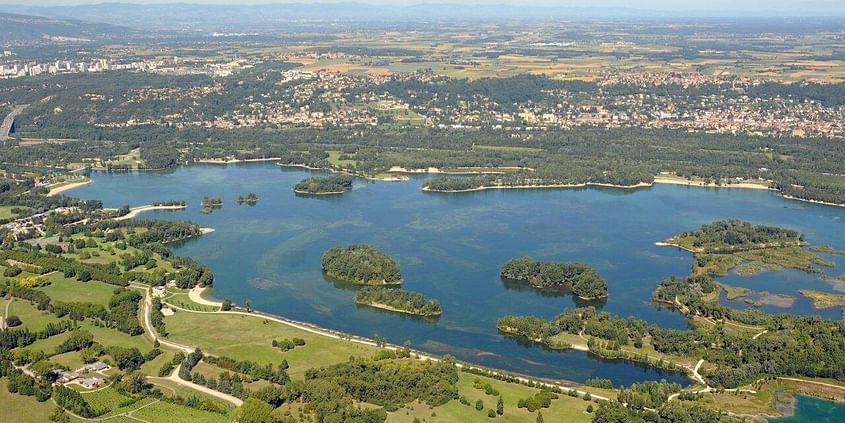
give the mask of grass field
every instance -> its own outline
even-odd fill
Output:
[[[4,219],[8,219],[17,217],[17,214],[13,213],[12,213],[11,209],[18,208],[19,206],[10,205],[8,206],[0,206],[0,220]]]
[[[17,315],[21,320],[23,324],[17,328],[27,328],[33,331],[39,331],[45,328],[48,323],[56,320],[54,315],[48,312],[37,310],[36,306],[30,304],[29,301],[20,299],[14,299],[9,307],[9,315]]]
[[[530,397],[539,390],[521,385],[507,383],[492,379],[461,372],[458,384],[459,394],[465,396],[470,402],[469,406],[461,404],[458,400],[453,400],[442,406],[432,408],[424,404],[414,403],[389,414],[387,422],[396,423],[413,422],[414,418],[431,422],[456,423],[491,420],[521,423],[535,423],[538,412],[530,413],[524,408],[517,408],[518,399]],[[590,403],[595,409],[597,404],[578,398],[574,398],[561,394],[559,399],[553,401],[550,408],[541,410],[545,422],[578,423],[591,421],[593,416],[585,411]],[[487,417],[488,409],[496,409],[498,397],[485,394],[483,390],[473,388],[473,382],[476,378],[490,384],[500,393],[504,403],[504,414],[493,419]],[[480,398],[485,406],[482,411],[475,410],[475,404]]]
[[[351,356],[369,356],[376,352],[376,348],[314,334],[279,323],[274,322],[257,317],[236,315],[191,313],[178,311],[173,315],[165,319],[169,335],[167,339],[177,343],[200,346],[204,351],[217,355],[263,363],[279,364],[285,358],[290,365],[289,372],[292,377],[301,377],[307,369],[346,361]],[[284,353],[270,345],[273,339],[293,338],[298,337],[306,340],[306,345]]]
[[[343,167],[347,167],[356,165],[357,161],[353,159],[341,160],[340,157],[343,153],[339,151],[326,151],[329,155],[328,161],[333,165]],[[350,154],[350,156],[354,156],[354,154]]]
[[[101,304],[106,307],[114,291],[118,287],[97,281],[81,282],[71,279],[67,279],[59,272],[54,272],[47,278],[52,284],[39,289],[52,299],[67,302],[89,302]]]
[[[7,379],[4,378],[0,380],[0,422],[5,423],[18,423],[49,422],[49,417],[55,407],[51,401],[39,402],[33,397],[9,393],[7,386]]]

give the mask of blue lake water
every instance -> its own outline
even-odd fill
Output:
[[[141,218],[188,219],[217,231],[174,247],[175,251],[209,266],[216,275],[213,297],[242,303],[249,299],[257,309],[364,336],[378,334],[397,344],[409,339],[414,347],[435,354],[452,354],[462,360],[537,376],[582,381],[590,377],[606,377],[618,384],[664,379],[687,383],[683,375],[664,373],[627,362],[601,360],[577,351],[555,352],[509,339],[496,332],[496,319],[507,314],[532,314],[548,318],[577,305],[571,295],[550,295],[505,284],[498,275],[500,265],[511,258],[525,256],[544,260],[581,261],[596,267],[608,281],[610,297],[593,305],[610,313],[641,318],[664,327],[686,328],[685,319],[673,310],[656,308],[649,297],[661,279],[671,274],[688,275],[693,256],[676,248],[654,246],[655,242],[714,220],[732,218],[794,229],[805,233],[807,241],[845,250],[845,209],[787,200],[767,191],[659,185],[643,189],[494,190],[460,194],[425,193],[419,190],[425,176],[405,182],[356,182],[354,189],[340,197],[296,197],[290,187],[316,172],[279,167],[269,162],[223,166],[199,165],[162,173],[92,173],[92,183],[69,192],[77,197],[103,200],[106,207],[134,206],[169,200],[186,200],[187,211],[142,213]],[[405,278],[404,288],[441,300],[443,316],[431,322],[355,305],[353,289],[325,281],[320,270],[321,253],[336,244],[371,243],[397,260]],[[773,293],[785,285],[791,292],[806,285],[822,291],[836,292],[831,284],[819,281],[817,275],[787,272],[770,272],[747,278],[732,276],[723,279],[726,283],[759,285]],[[199,213],[202,196],[221,196],[225,203],[222,209],[208,215]],[[837,319],[842,308],[819,311],[797,302],[798,310]],[[254,191],[261,200],[254,206],[235,204],[235,197]],[[835,259],[842,266],[821,269],[829,275],[845,274],[845,260]]]
[[[769,419],[770,422],[785,423],[840,423],[845,421],[845,405],[813,397],[801,395],[796,395],[795,411],[793,416],[780,418]]]

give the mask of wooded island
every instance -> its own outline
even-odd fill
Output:
[[[393,285],[402,283],[401,273],[396,263],[392,258],[370,245],[351,245],[347,247],[336,246],[326,251],[322,258],[322,268],[327,276],[348,282],[371,285]]]
[[[435,299],[426,299],[424,295],[420,293],[398,289],[393,289],[381,287],[367,287],[356,292],[355,299],[356,303],[392,311],[427,317],[439,316],[441,313],[441,309],[439,301]]]
[[[502,266],[501,276],[505,278],[525,282],[536,288],[543,289],[564,289],[569,290],[578,297],[589,300],[608,297],[607,283],[596,270],[586,264],[574,262],[541,262],[525,257],[510,260]]]
[[[351,176],[343,174],[338,174],[325,177],[315,177],[305,179],[296,184],[293,188],[294,192],[301,194],[322,195],[342,194],[346,191],[351,189],[354,178]]]

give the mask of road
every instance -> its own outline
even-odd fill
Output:
[[[20,105],[14,107],[12,111],[5,117],[0,128],[0,142],[5,142],[8,138],[10,131],[16,117],[25,110],[28,105]]]

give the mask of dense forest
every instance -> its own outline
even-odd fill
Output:
[[[347,247],[336,246],[326,251],[322,258],[322,268],[328,276],[348,282],[373,285],[383,285],[398,284],[402,282],[401,272],[392,258],[370,245],[351,245]]]
[[[585,299],[593,299],[604,298],[608,296],[608,288],[607,283],[596,270],[586,264],[574,262],[539,262],[526,257],[509,260],[503,265],[500,274],[505,278],[525,282],[536,288],[551,289],[560,288],[569,290],[578,297]]]
[[[354,299],[356,303],[365,304],[388,309],[421,316],[438,316],[442,313],[439,301],[435,299],[426,299],[423,294],[399,289],[393,289],[381,287],[368,287],[357,291]]]
[[[332,176],[307,178],[297,183],[293,188],[296,193],[307,194],[340,194],[352,188],[354,177],[344,174],[330,175]]]

